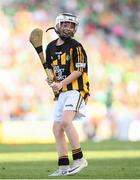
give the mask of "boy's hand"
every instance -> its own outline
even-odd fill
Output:
[[[53,80],[50,80],[48,77],[45,79],[49,86],[51,86],[51,85],[53,82]]]
[[[62,82],[53,82],[50,86],[50,88],[51,86],[54,91],[58,91],[62,89],[63,85]]]

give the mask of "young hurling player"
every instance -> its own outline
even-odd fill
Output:
[[[80,171],[88,165],[87,160],[83,157],[82,148],[81,150],[78,134],[73,124],[73,120],[77,117],[84,117],[86,113],[85,110],[87,99],[89,95],[89,84],[87,70],[88,72],[87,57],[86,52],[81,44],[77,41],[72,38],[76,32],[78,24],[79,24],[78,19],[76,16],[69,13],[64,13],[59,15],[56,19],[55,30],[59,37],[59,38],[49,43],[46,49],[46,67],[52,70],[53,74],[53,78],[54,82],[50,83],[47,79],[48,84],[51,86],[54,91],[59,91],[59,95],[56,107],[54,114],[54,118],[53,131],[55,138],[56,142],[56,146],[58,154],[58,166],[59,166],[58,170],[51,174],[51,176],[74,175]],[[67,137],[71,146],[73,161],[73,165],[69,166],[68,150],[67,143],[65,137],[65,133]]]

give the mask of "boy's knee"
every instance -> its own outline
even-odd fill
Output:
[[[74,112],[76,111],[64,111],[62,117],[62,121],[61,121],[63,128],[65,128],[72,124],[72,122],[74,119],[76,113]]]
[[[53,125],[53,133],[56,137],[60,136],[63,130],[62,128],[62,124],[60,123],[56,123],[56,121]]]

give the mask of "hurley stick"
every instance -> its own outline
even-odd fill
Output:
[[[42,40],[43,38],[43,31],[41,29],[37,28],[35,29],[31,32],[30,37],[29,39],[31,43],[35,49],[40,59],[46,73],[48,78],[48,80],[53,82],[52,75],[52,70],[47,68],[46,69],[45,62],[46,64],[43,52]],[[58,97],[58,92],[53,91],[55,96],[54,100],[56,100]]]

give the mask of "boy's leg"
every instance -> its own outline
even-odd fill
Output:
[[[65,132],[71,145],[72,150],[73,149],[77,149],[81,147],[80,146],[79,137],[77,132],[75,126],[74,127],[72,120],[73,122],[76,112],[74,111],[67,110],[63,112],[62,116],[62,120],[61,122]]]
[[[59,166],[58,170],[57,170],[53,173],[49,176],[62,176],[67,175],[67,171],[69,170],[69,165],[68,150],[67,143],[65,137],[64,131],[62,127],[61,122],[58,122],[54,121],[53,129],[54,137],[55,135],[56,147],[58,155],[58,166]]]
[[[64,130],[63,130],[61,122],[54,121],[53,127],[53,131],[56,143],[56,147],[58,154],[59,157],[63,156],[68,154],[68,150],[67,143],[65,137]]]
[[[75,127],[72,122],[74,118],[76,113],[74,112],[76,111],[70,111],[66,110],[68,111],[64,111],[62,117],[62,124],[69,141],[71,145],[72,151],[72,155],[74,162],[71,168],[68,172],[67,175],[73,175],[79,172],[84,168],[88,166],[88,164],[86,160],[86,159],[83,158],[83,155],[80,145],[79,137]]]

